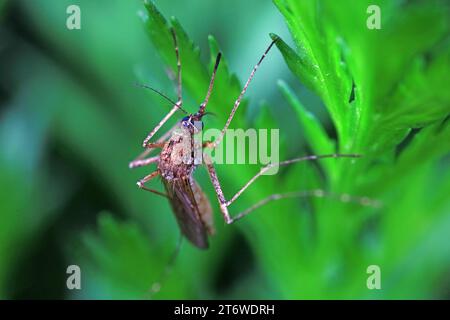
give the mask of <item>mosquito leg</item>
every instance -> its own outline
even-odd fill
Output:
[[[205,148],[214,148],[214,142],[212,141],[205,141],[204,143],[203,141],[202,147]]]
[[[171,31],[174,43],[177,62],[177,86],[178,100],[171,110],[160,122],[146,137],[143,142],[143,147],[147,147],[148,142],[153,136],[171,116],[179,109],[184,110],[181,108],[182,104],[182,93],[181,62],[179,52],[179,48],[175,31],[172,27]]]
[[[233,217],[232,222],[236,221],[247,215],[253,211],[259,208],[272,201],[289,198],[299,198],[314,197],[321,198],[325,197],[334,198],[342,202],[351,203],[356,203],[364,206],[381,207],[381,201],[371,199],[367,197],[359,197],[351,196],[347,194],[335,194],[326,192],[320,189],[315,190],[294,192],[290,192],[281,194],[275,194],[271,195],[238,214]]]
[[[161,144],[162,147],[163,145],[163,143],[167,140],[178,125],[179,124],[175,124],[175,125],[158,139],[153,145],[156,144]],[[152,143],[148,143],[147,146],[146,150],[139,155],[135,160],[140,160],[144,158],[150,154],[155,148],[150,146],[152,145]]]
[[[207,154],[204,154],[205,163],[212,183],[215,189],[218,199],[220,206],[221,211],[227,224],[233,223],[236,219],[231,217],[229,213],[228,208],[254,181],[266,172],[271,168],[277,165],[282,166],[308,160],[315,160],[323,158],[331,158],[346,157],[355,158],[360,157],[360,155],[354,154],[341,154],[315,155],[306,156],[284,161],[274,164],[270,164],[264,167],[239,190],[230,200],[226,200],[221,187],[217,174],[210,158]],[[281,196],[283,195],[272,195],[273,199],[262,200],[267,202]],[[249,208],[250,212],[262,205],[266,202],[258,204],[257,203],[255,208]],[[249,213],[244,213],[242,216]]]
[[[199,109],[199,114],[204,114],[206,106],[209,100],[213,87],[217,71],[220,61],[221,57],[221,53],[219,52],[216,58],[216,60],[212,75],[211,76],[209,87],[205,98]]]
[[[240,94],[235,102],[231,112],[224,127],[221,132],[220,136],[214,141],[214,147],[218,146],[222,140],[225,133],[225,132],[229,126],[236,112],[245,93],[259,66],[271,48],[275,43],[278,39],[274,39],[268,47],[258,62],[253,69],[251,73]]]
[[[134,167],[133,163],[144,159],[146,157],[151,153],[151,151],[155,150],[156,147],[148,147],[148,148],[132,161],[129,164],[129,168],[133,168]],[[161,143],[159,142],[158,142],[156,143]]]
[[[168,198],[168,195],[164,193],[154,189],[148,188],[144,186],[140,187],[140,188],[146,191],[148,191],[158,195],[162,196],[166,198]]]
[[[129,163],[129,168],[131,169],[148,165],[152,163],[155,163],[159,161],[159,156],[154,156],[156,157],[153,157],[142,159],[135,160]]]
[[[163,148],[165,143],[163,142],[157,142],[155,143],[148,143],[146,148],[148,149]]]
[[[164,124],[179,108],[181,105],[180,101],[179,103],[178,101],[169,112],[158,124],[147,136],[144,140],[143,142],[143,146],[144,148],[147,147],[149,141]]]
[[[226,203],[228,206],[236,200],[254,181],[266,172],[273,167],[278,166],[283,166],[299,162],[310,160],[316,160],[324,158],[356,158],[361,157],[361,155],[355,154],[329,154],[325,155],[311,155],[292,159],[284,161],[277,163],[273,163],[261,168],[259,172],[253,177]]]
[[[139,180],[138,179],[137,185],[139,188],[165,197],[168,197],[167,194],[161,192],[157,190],[148,188],[144,186],[145,183],[151,180],[160,174],[161,173],[157,170],[150,174]]]
[[[217,196],[220,207],[220,209],[225,221],[228,224],[232,224],[233,220],[229,214],[227,206],[227,202],[225,198],[215,169],[209,157],[205,154],[204,153],[204,158],[206,159],[205,163],[209,175]]]
[[[178,103],[182,104],[182,77],[181,62],[178,43],[176,33],[174,28],[171,28],[171,32],[173,39],[175,50],[176,57],[177,61],[177,87],[178,99]]]

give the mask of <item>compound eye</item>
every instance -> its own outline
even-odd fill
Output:
[[[191,117],[187,116],[185,117],[181,120],[181,124],[185,127],[188,127],[190,122],[190,118]]]

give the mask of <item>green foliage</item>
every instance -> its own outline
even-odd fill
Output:
[[[0,136],[5,151],[0,154],[0,210],[0,297],[135,298],[414,298],[445,297],[448,287],[450,208],[450,174],[448,167],[450,144],[449,110],[450,24],[448,4],[443,1],[392,1],[274,0],[275,5],[258,2],[238,3],[249,10],[257,6],[280,12],[293,39],[281,38],[276,44],[297,83],[288,77],[263,79],[274,91],[259,91],[256,96],[269,99],[279,89],[281,101],[260,104],[245,98],[231,124],[232,128],[280,128],[280,160],[307,154],[362,153],[359,159],[327,159],[281,168],[278,175],[261,177],[229,210],[233,215],[274,193],[321,188],[339,194],[346,193],[381,200],[383,207],[374,208],[327,199],[288,199],[268,204],[232,226],[223,225],[215,195],[203,167],[195,174],[214,207],[217,232],[208,251],[200,251],[185,242],[171,274],[161,277],[179,236],[178,229],[167,200],[137,189],[134,182],[154,168],[129,171],[126,164],[141,150],[140,144],[145,135],[169,110],[164,99],[131,86],[138,79],[175,97],[174,85],[166,77],[164,65],[175,71],[176,63],[170,27],[178,34],[183,71],[184,109],[194,113],[206,94],[213,65],[220,47],[213,35],[196,44],[195,30],[204,30],[208,17],[199,14],[182,21],[187,33],[176,18],[166,19],[153,3],[111,2],[107,11],[101,2],[81,1],[83,15],[82,30],[70,32],[62,28],[67,1],[43,1],[17,5],[32,28],[30,39],[6,28],[5,46],[0,46],[1,62],[0,88],[8,88],[8,100],[0,93],[6,112],[2,114]],[[214,32],[222,44],[231,43],[233,48],[224,51],[208,110],[217,115],[205,118],[205,128],[222,128],[247,76],[261,55],[251,44],[234,48],[237,35]],[[260,169],[252,165],[217,165],[226,198],[230,197]],[[65,291],[65,269],[68,264],[80,264],[83,276],[82,291]],[[368,291],[366,267],[373,264],[381,266],[383,290]],[[378,4],[382,10],[382,29],[370,31],[366,26],[368,4]],[[323,103],[332,125],[325,121],[305,92],[315,94]],[[254,59],[241,61],[244,71],[231,66],[233,55]],[[156,295],[148,294],[153,283],[163,278],[162,289]],[[277,53],[275,46],[259,69],[267,69]],[[2,19],[9,19],[7,6],[0,1]],[[295,126],[279,121],[282,109]],[[178,2],[178,13],[196,4]],[[179,112],[162,131],[167,129],[182,116]],[[203,41],[209,45],[209,55],[201,50]],[[13,59],[3,51],[17,52]],[[142,19],[130,14],[140,10]],[[302,137],[309,150],[301,149]],[[254,104],[255,116],[248,110]]]
[[[441,85],[448,82],[448,45],[442,40],[448,30],[446,14],[427,5],[410,8],[381,6],[384,17],[397,17],[399,21],[383,20],[383,29],[376,32],[356,24],[365,22],[366,10],[355,11],[355,19],[349,21],[343,9],[332,2],[321,2],[320,7],[313,2],[276,1],[277,8],[283,13],[294,39],[296,50],[292,49],[282,40],[277,43],[289,67],[303,83],[322,98],[336,128],[338,140],[331,139],[321,124],[301,103],[286,83],[280,82],[281,90],[296,112],[307,141],[315,154],[324,154],[338,151],[364,153],[364,159],[360,161],[321,162],[330,189],[336,192],[365,195],[384,200],[384,208],[377,210],[319,200],[314,203],[315,228],[306,217],[289,215],[289,212],[307,212],[297,206],[294,201],[276,204],[285,215],[271,213],[273,207],[260,209],[258,218],[253,217],[242,223],[241,230],[246,236],[265,275],[269,276],[281,297],[370,297],[365,285],[365,269],[370,263],[382,266],[387,284],[396,288],[375,293],[375,297],[417,297],[419,290],[411,292],[407,285],[402,291],[394,284],[409,278],[412,273],[428,270],[432,266],[438,272],[443,272],[442,263],[429,265],[426,261],[418,261],[399,277],[396,273],[422,242],[432,245],[428,238],[440,224],[448,209],[448,201],[442,201],[431,210],[426,211],[426,205],[431,199],[444,197],[446,190],[444,181],[428,180],[431,172],[441,169],[437,160],[448,153],[448,125],[444,122],[449,110],[448,94]],[[185,88],[200,103],[208,84],[209,75],[199,57],[199,51],[188,38],[176,19],[171,23],[179,36]],[[251,189],[248,203],[276,191],[274,180],[291,187],[322,186],[324,182],[310,165],[302,169],[295,168],[288,170],[290,177],[272,177],[260,182],[262,186]],[[145,20],[146,27],[152,41],[165,62],[175,68],[174,53],[168,24],[152,3],[147,5],[149,16]],[[227,69],[221,69],[210,106],[211,110],[220,110],[220,106],[231,106],[241,87]],[[226,173],[227,179],[238,180],[240,176],[248,176],[251,170],[242,168],[233,168]],[[409,28],[420,20],[425,29],[420,32],[428,36],[412,38],[408,36]],[[400,149],[398,145],[412,128],[422,128],[411,143]],[[392,58],[388,69],[380,59],[398,56],[397,49],[405,53],[400,59]],[[428,293],[432,283],[425,280],[414,285]],[[444,264],[448,259],[447,246],[441,244],[440,258]],[[302,185],[291,181],[305,172],[309,180]],[[210,37],[212,62],[218,49],[214,39]],[[267,118],[257,123],[262,127],[272,127]],[[407,194],[401,191],[412,181],[416,181]],[[241,110],[235,122],[246,123]],[[227,115],[226,110],[218,115],[218,120],[224,121]],[[416,226],[405,231],[405,223]],[[428,220],[426,229],[418,226],[426,222],[422,219]],[[428,191],[436,184],[443,187],[433,188],[433,195]],[[432,57],[425,63],[425,54]],[[324,15],[331,18],[317,20]],[[401,48],[397,43],[402,38]]]
[[[294,39],[295,49],[290,48],[283,40],[276,43],[291,70],[309,89],[321,96],[337,132],[338,152],[361,152],[365,157],[349,170],[342,165],[338,167],[325,167],[333,190],[347,190],[351,193],[362,193],[384,200],[385,206],[378,212],[347,215],[346,209],[329,211],[332,216],[319,221],[319,229],[328,234],[328,240],[340,245],[335,248],[326,243],[325,250],[334,249],[333,260],[340,256],[344,264],[357,263],[352,267],[346,266],[347,271],[364,269],[364,265],[372,263],[382,266],[390,285],[377,297],[424,297],[429,293],[435,279],[446,275],[432,272],[441,269],[441,265],[428,263],[426,258],[416,260],[413,267],[403,260],[411,258],[417,247],[439,232],[441,219],[448,219],[448,201],[439,201],[448,191],[446,187],[449,172],[443,168],[442,160],[450,151],[448,118],[450,111],[450,101],[446,84],[450,82],[449,7],[441,2],[405,4],[393,1],[386,2],[360,1],[345,6],[335,1],[304,1],[274,0],[285,19]],[[333,146],[319,124],[312,118],[285,83],[280,86],[290,103],[296,110],[310,146],[316,152],[330,152]],[[366,28],[366,8],[373,3],[379,5],[382,13],[382,27],[379,31]],[[401,290],[395,282],[402,282],[418,270],[435,275],[430,279],[423,278],[413,284],[404,284]],[[349,272],[345,278],[347,292],[340,290],[339,297],[350,297],[359,291],[349,291],[359,288]],[[448,261],[448,245],[436,244],[442,261]],[[345,247],[359,249],[350,262],[345,260]],[[360,240],[364,233],[373,234],[371,247]],[[327,264],[321,261],[314,270],[323,271]],[[348,229],[339,228],[345,218]],[[421,129],[414,137],[411,129]],[[364,226],[371,222],[370,230]],[[426,206],[434,203],[432,209]]]
[[[210,79],[210,73],[214,65],[215,59],[218,52],[218,44],[214,37],[210,35],[208,39],[211,53],[211,64],[209,68],[201,61],[199,49],[188,37],[176,18],[172,18],[170,25],[151,2],[144,2],[149,16],[143,17],[146,30],[149,36],[165,63],[171,67],[173,72],[176,72],[176,63],[173,40],[169,26],[173,26],[177,36],[180,53],[180,58],[182,62],[182,81],[183,87],[192,97],[198,106],[202,102],[206,94]],[[214,92],[211,97],[208,109],[218,115],[220,121],[226,118],[227,107],[232,106],[241,89],[238,79],[228,71],[225,58],[220,66],[220,71],[217,77],[214,88]],[[238,116],[236,120],[237,124],[243,118]]]

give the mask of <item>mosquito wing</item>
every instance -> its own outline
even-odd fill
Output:
[[[165,186],[170,199],[171,205],[176,217],[179,226],[184,236],[199,248],[204,249],[208,248],[208,234],[207,229],[201,218],[201,216],[197,201],[190,182],[189,177],[188,178],[171,181],[164,181]]]
[[[196,200],[199,215],[201,220],[207,231],[208,235],[213,235],[215,232],[214,228],[213,215],[212,207],[208,198],[194,178],[191,177],[190,184]]]

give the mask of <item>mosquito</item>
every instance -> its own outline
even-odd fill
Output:
[[[213,141],[207,141],[198,146],[194,136],[203,129],[202,117],[207,113],[206,108],[212,92],[216,75],[221,58],[221,52],[217,55],[206,96],[196,113],[189,114],[183,107],[182,92],[182,70],[179,49],[175,30],[171,28],[177,63],[177,72],[176,76],[178,98],[176,102],[151,87],[143,86],[156,92],[171,103],[173,107],[168,113],[145,138],[143,142],[144,152],[128,165],[131,169],[156,163],[157,169],[136,182],[139,188],[165,197],[169,200],[182,234],[194,245],[202,250],[208,248],[208,236],[214,234],[212,207],[207,197],[192,175],[199,164],[205,164],[216,193],[222,215],[227,224],[233,223],[271,201],[287,198],[312,196],[319,197],[330,195],[321,190],[317,190],[279,194],[273,194],[257,203],[246,210],[233,216],[229,212],[228,207],[237,200],[248,187],[258,178],[275,165],[282,166],[308,160],[316,160],[324,158],[359,158],[359,154],[340,154],[310,155],[281,162],[277,164],[270,164],[263,168],[252,178],[232,197],[228,201],[225,197],[214,166],[209,156],[203,149],[207,148],[214,150],[221,142],[233,118],[248,87],[261,63],[277,40],[272,41],[252,70],[248,79],[239,95],[219,136]],[[152,138],[158,131],[173,115],[177,110],[186,113],[185,117],[156,141],[151,143]],[[339,195],[340,200],[347,202],[358,202],[364,205],[371,205],[371,200],[364,197],[360,198],[347,195]],[[146,183],[159,176],[165,188],[166,193],[147,187]],[[201,151],[202,162],[195,161],[194,152],[199,147]],[[150,152],[155,149],[161,149],[160,155],[149,157]]]

